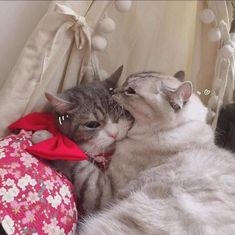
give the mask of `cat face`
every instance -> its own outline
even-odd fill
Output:
[[[173,119],[184,107],[189,100],[192,94],[192,86],[191,82],[182,82],[182,72],[177,73],[175,76],[176,77],[163,75],[155,72],[143,72],[145,73],[134,74],[128,77],[127,80],[121,89],[116,89],[115,92],[114,99],[121,105],[131,113],[134,117],[136,121],[149,122],[147,121],[158,122]],[[179,80],[178,75],[180,78]]]
[[[119,68],[111,77],[104,81],[96,81],[85,85],[77,86],[64,92],[57,97],[50,94],[46,94],[49,101],[55,109],[57,113],[58,126],[61,132],[79,144],[81,148],[91,156],[94,154],[100,153],[108,151],[114,147],[115,142],[124,138],[132,124],[133,120],[131,115],[114,101],[112,97],[112,92],[122,72],[122,68]]]

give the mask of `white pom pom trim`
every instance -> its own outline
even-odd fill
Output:
[[[115,22],[110,18],[108,17],[106,18],[105,18],[101,20],[100,21],[98,25],[98,29],[99,33],[103,34],[104,33],[110,33],[114,31],[116,27],[116,26]]]
[[[226,59],[230,58],[233,54],[234,53],[234,49],[231,45],[227,44],[223,46],[219,51],[219,56],[222,58]]]
[[[221,38],[221,33],[219,29],[220,28],[212,28],[208,33],[208,37],[210,41],[215,42],[219,41]]]
[[[107,41],[104,37],[97,35],[96,35],[92,37],[91,41],[92,47],[93,49],[98,51],[103,50],[107,47]]]
[[[117,10],[121,12],[125,12],[129,10],[131,8],[132,2],[128,0],[116,0],[115,2],[115,6]]]
[[[208,24],[212,23],[215,19],[215,16],[212,10],[210,9],[205,9],[201,12],[200,17],[200,19],[203,23]]]

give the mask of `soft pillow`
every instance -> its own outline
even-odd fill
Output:
[[[0,220],[4,229],[7,234],[21,234],[40,235],[44,234],[53,235],[75,234],[77,219],[77,212],[75,200],[76,200],[72,185],[65,177],[54,170],[42,160],[36,158],[24,150],[31,145],[31,137],[32,133],[23,130],[17,135],[11,135],[0,140]]]

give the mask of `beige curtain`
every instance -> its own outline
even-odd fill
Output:
[[[119,65],[124,63],[125,69],[123,79],[131,72],[139,71],[148,69],[155,70],[173,75],[176,71],[183,70],[186,72],[187,79],[193,81],[195,90],[201,92],[201,97],[206,105],[208,97],[203,93],[205,89],[210,89],[214,71],[214,67],[218,45],[217,43],[210,42],[207,37],[207,33],[214,26],[202,24],[200,20],[200,14],[203,9],[207,7],[207,1],[133,1],[132,8],[127,13],[121,14],[115,9],[114,5],[111,5],[108,10],[108,15],[114,19],[118,27],[113,34],[108,35],[108,46],[105,51],[99,52],[100,64],[109,72]]]
[[[6,126],[23,115],[33,111],[41,111],[45,109],[46,103],[44,96],[44,91],[56,92],[69,88],[81,82],[87,64],[92,64],[89,59],[92,58],[98,68],[106,70],[109,74],[122,63],[125,69],[122,78],[122,82],[129,73],[149,69],[173,74],[179,70],[185,70],[187,78],[195,83],[195,91],[200,91],[203,101],[207,103],[207,96],[203,95],[203,90],[211,88],[218,44],[207,41],[207,32],[212,26],[203,25],[199,19],[199,14],[203,8],[207,7],[207,3],[203,1],[133,1],[130,10],[124,13],[117,10],[113,1],[59,1],[59,6],[54,2],[29,39],[18,61],[9,77],[2,86],[0,92],[0,113],[1,117],[0,128],[0,135],[6,134]],[[107,16],[113,19],[116,24],[115,32],[102,36],[106,38],[108,43],[107,48],[102,51],[94,51],[90,53],[91,48],[90,40],[96,33],[96,26],[99,20]]]
[[[0,103],[0,113],[1,117],[0,128],[0,135],[4,135],[7,125],[24,115],[33,111],[42,111],[45,107],[46,101],[44,97],[44,92],[49,91],[54,93],[75,85],[80,82],[83,74],[82,65],[86,65],[90,55],[91,46],[90,43],[90,35],[86,20],[82,17],[86,15],[88,10],[92,4],[92,1],[81,1],[77,2],[59,2],[60,6],[56,2],[52,2],[47,14],[43,17],[27,42],[17,62],[10,75],[1,88],[0,93],[1,100]]]

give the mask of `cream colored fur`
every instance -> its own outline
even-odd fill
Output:
[[[91,201],[98,187],[106,197],[103,201],[103,210],[87,219],[80,227],[79,235],[195,235],[235,235],[235,160],[230,152],[220,149],[214,145],[212,128],[205,123],[206,109],[194,93],[184,105],[181,96],[176,97],[176,103],[183,104],[180,110],[176,111],[170,106],[168,96],[162,92],[162,82],[168,87],[176,89],[183,84],[172,77],[160,75],[156,78],[151,76],[141,79],[130,78],[122,90],[115,96],[116,100],[134,116],[135,120],[133,128],[129,131],[128,138],[120,142],[117,146],[108,171],[103,176],[103,184],[94,184],[88,188],[84,196],[91,199],[87,203]],[[127,94],[128,87],[134,88],[136,94]],[[113,195],[108,186],[108,182],[112,182]],[[107,201],[111,202],[112,198],[117,199],[107,207]]]

